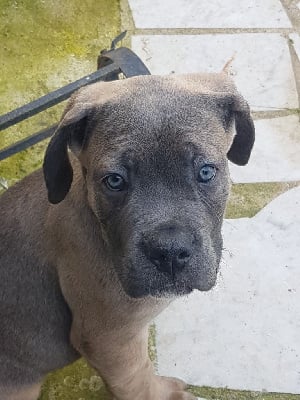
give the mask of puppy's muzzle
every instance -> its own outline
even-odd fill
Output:
[[[151,231],[144,234],[141,243],[142,250],[147,258],[157,269],[157,270],[170,277],[175,278],[177,274],[184,270],[188,265],[193,254],[193,236],[183,228],[174,224],[163,224]]]

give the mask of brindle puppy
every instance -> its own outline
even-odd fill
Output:
[[[0,236],[0,400],[35,400],[38,396],[40,384],[47,373],[74,361],[82,354],[98,371],[116,400],[181,400],[195,398],[183,390],[185,386],[181,381],[155,376],[147,354],[147,324],[177,296],[185,295],[196,289],[206,291],[212,288],[216,281],[222,249],[221,226],[230,185],[227,158],[239,165],[247,164],[254,141],[254,129],[248,106],[225,73],[160,77],[144,76],[107,83],[99,83],[83,88],[71,98],[59,126],[48,147],[43,167],[46,185],[41,170],[33,173],[2,195],[0,202],[1,229]]]

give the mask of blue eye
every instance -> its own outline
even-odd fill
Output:
[[[108,189],[112,191],[121,191],[125,189],[126,183],[123,177],[118,174],[114,174],[116,173],[108,175],[103,180]]]
[[[205,164],[207,165],[204,165],[200,168],[198,178],[200,182],[206,183],[213,179],[215,177],[216,173],[216,168],[215,166],[210,164]]]

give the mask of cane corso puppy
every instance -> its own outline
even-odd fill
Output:
[[[192,395],[184,391],[185,385],[181,380],[156,376],[147,354],[147,324],[176,297],[189,294],[194,290],[208,291],[215,285],[222,251],[221,225],[230,186],[228,159],[238,165],[247,164],[254,141],[254,128],[248,105],[225,73],[164,76],[142,76],[118,81],[97,83],[83,88],[71,97],[57,130],[48,145],[42,170],[35,172],[5,192],[0,200],[0,400],[37,400],[44,376],[49,372],[62,367],[82,356],[99,372],[114,400],[172,400],[195,399]]]

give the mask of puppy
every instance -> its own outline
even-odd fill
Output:
[[[115,400],[174,400],[195,399],[185,391],[185,384],[179,380],[155,376],[147,354],[147,324],[175,298],[196,290],[207,291],[215,285],[222,251],[221,226],[230,186],[228,159],[239,165],[247,164],[254,141],[254,127],[247,104],[225,73],[170,76],[141,76],[119,81],[97,83],[83,88],[72,96],[46,152],[43,169],[32,174],[4,193],[0,200],[0,322],[0,400],[36,400],[44,377],[50,371],[60,368],[82,356],[97,370]]]

